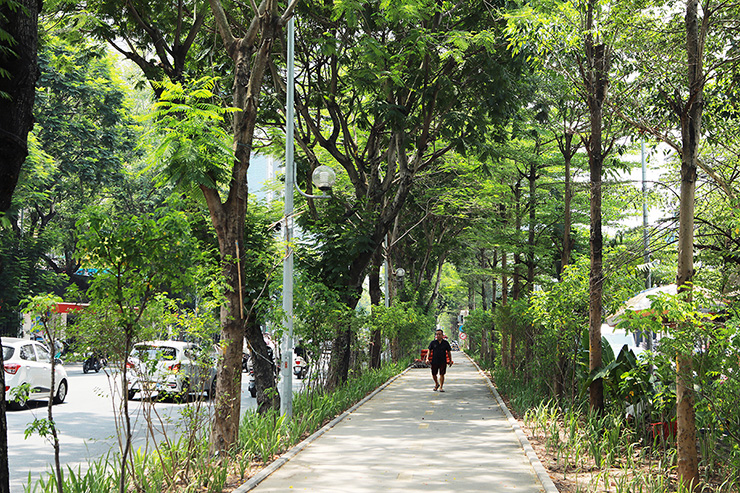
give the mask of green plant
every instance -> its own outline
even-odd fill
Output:
[[[119,482],[119,477],[116,469],[112,467],[114,463],[107,455],[89,464],[87,469],[83,472],[80,466],[75,470],[67,466],[67,473],[62,480],[62,490],[69,493],[109,492],[115,490]],[[24,490],[28,493],[57,493],[58,489],[57,477],[49,474],[48,479],[41,478],[33,485],[29,472],[29,479]]]

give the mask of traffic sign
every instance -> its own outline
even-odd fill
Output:
[[[463,332],[459,334],[460,339],[465,340],[467,336],[466,333]]]

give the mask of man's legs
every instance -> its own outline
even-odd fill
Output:
[[[432,376],[435,383],[434,391],[437,391],[440,386],[437,375],[438,369],[438,367],[432,366]]]
[[[443,387],[445,379],[446,369],[446,365],[441,365],[439,369],[439,389],[437,389],[441,392],[444,392]],[[435,378],[435,382],[437,381]]]

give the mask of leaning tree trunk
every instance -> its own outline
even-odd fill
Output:
[[[10,50],[0,51],[0,67],[6,75],[0,76],[0,112],[3,116],[0,120],[0,213],[6,212],[10,209],[13,193],[17,184],[21,169],[28,153],[27,137],[33,126],[33,110],[35,94],[35,87],[39,74],[37,63],[38,17],[42,7],[42,2],[38,0],[18,0],[19,8],[11,8],[7,2],[0,3],[0,29],[8,34],[15,43]],[[5,391],[0,394],[0,493],[9,493],[9,479]],[[4,372],[0,370],[0,383],[5,386]],[[0,263],[0,276],[6,267]]]
[[[8,457],[7,434],[7,426],[6,413],[7,403],[5,399],[5,391],[0,394],[0,493],[9,493],[9,470]],[[4,371],[0,371],[0,383],[5,389],[5,382]],[[0,343],[0,364],[4,369],[3,352],[2,345]]]
[[[42,5],[42,1],[32,0],[17,0],[21,8],[13,9],[4,1],[0,6],[0,29],[6,32],[14,41],[12,49],[0,51],[0,68],[4,73],[0,78],[0,111],[3,116],[0,120],[0,212],[7,212],[11,206],[12,196],[18,181],[21,168],[28,153],[27,137],[33,126],[34,120],[32,113],[35,95],[35,85],[39,75],[37,63],[38,18]]]
[[[214,19],[225,50],[232,60],[235,73],[232,91],[233,106],[241,110],[233,118],[233,146],[234,156],[227,198],[223,203],[217,189],[201,186],[219,242],[222,274],[228,287],[225,294],[226,300],[221,309],[221,341],[223,349],[223,361],[218,371],[214,421],[211,436],[211,450],[224,458],[238,437],[240,413],[242,342],[245,336],[251,348],[259,354],[267,354],[266,344],[260,330],[254,328],[254,324],[245,325],[242,307],[240,277],[243,267],[243,241],[248,196],[247,177],[262,86],[272,53],[274,40],[278,38],[292,11],[286,11],[282,17],[276,14],[277,3],[273,0],[262,0],[250,26],[242,30],[244,38],[235,38],[229,20],[219,0],[209,0]],[[277,392],[264,391],[275,387],[272,365],[268,358],[255,358],[255,375],[257,386],[258,411],[280,407]]]
[[[598,370],[602,364],[601,337],[601,321],[603,281],[602,192],[602,173],[604,156],[602,148],[603,108],[609,84],[608,75],[610,67],[610,49],[604,44],[595,44],[592,33],[596,6],[594,0],[590,0],[587,7],[585,27],[587,31],[584,48],[585,56],[580,66],[581,74],[585,85],[590,124],[590,134],[586,144],[589,159],[590,177],[590,263],[589,344],[589,369],[592,373]],[[599,378],[591,382],[589,394],[590,408],[600,413],[604,412],[603,380]]]
[[[675,101],[680,117],[682,138],[680,207],[679,223],[678,267],[676,281],[680,291],[690,290],[694,273],[693,258],[695,185],[697,177],[697,166],[703,107],[703,87],[704,83],[703,62],[705,26],[700,30],[698,15],[698,0],[688,0],[686,8],[685,25],[686,29],[689,97],[684,106]],[[677,374],[676,387],[677,409],[677,445],[678,465],[677,470],[681,483],[692,490],[697,488],[699,480],[693,384],[692,354],[677,354]]]
[[[237,249],[243,245],[244,219],[246,200],[241,206],[228,208],[213,200],[208,200],[213,224],[218,237],[221,260],[221,273],[228,287],[224,292],[225,300],[220,311],[222,360],[217,372],[217,389],[215,405],[215,416],[211,438],[211,448],[213,453],[226,452],[237,439],[240,413],[241,378],[241,362],[245,329],[240,299],[239,271],[242,267],[238,261],[243,255]],[[216,193],[209,191],[204,191],[207,197],[213,198]]]

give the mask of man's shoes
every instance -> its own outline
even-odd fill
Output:
[[[439,388],[439,392],[444,392],[446,391],[442,388]]]
[[[433,391],[437,391],[439,387],[438,385],[434,387]]]

